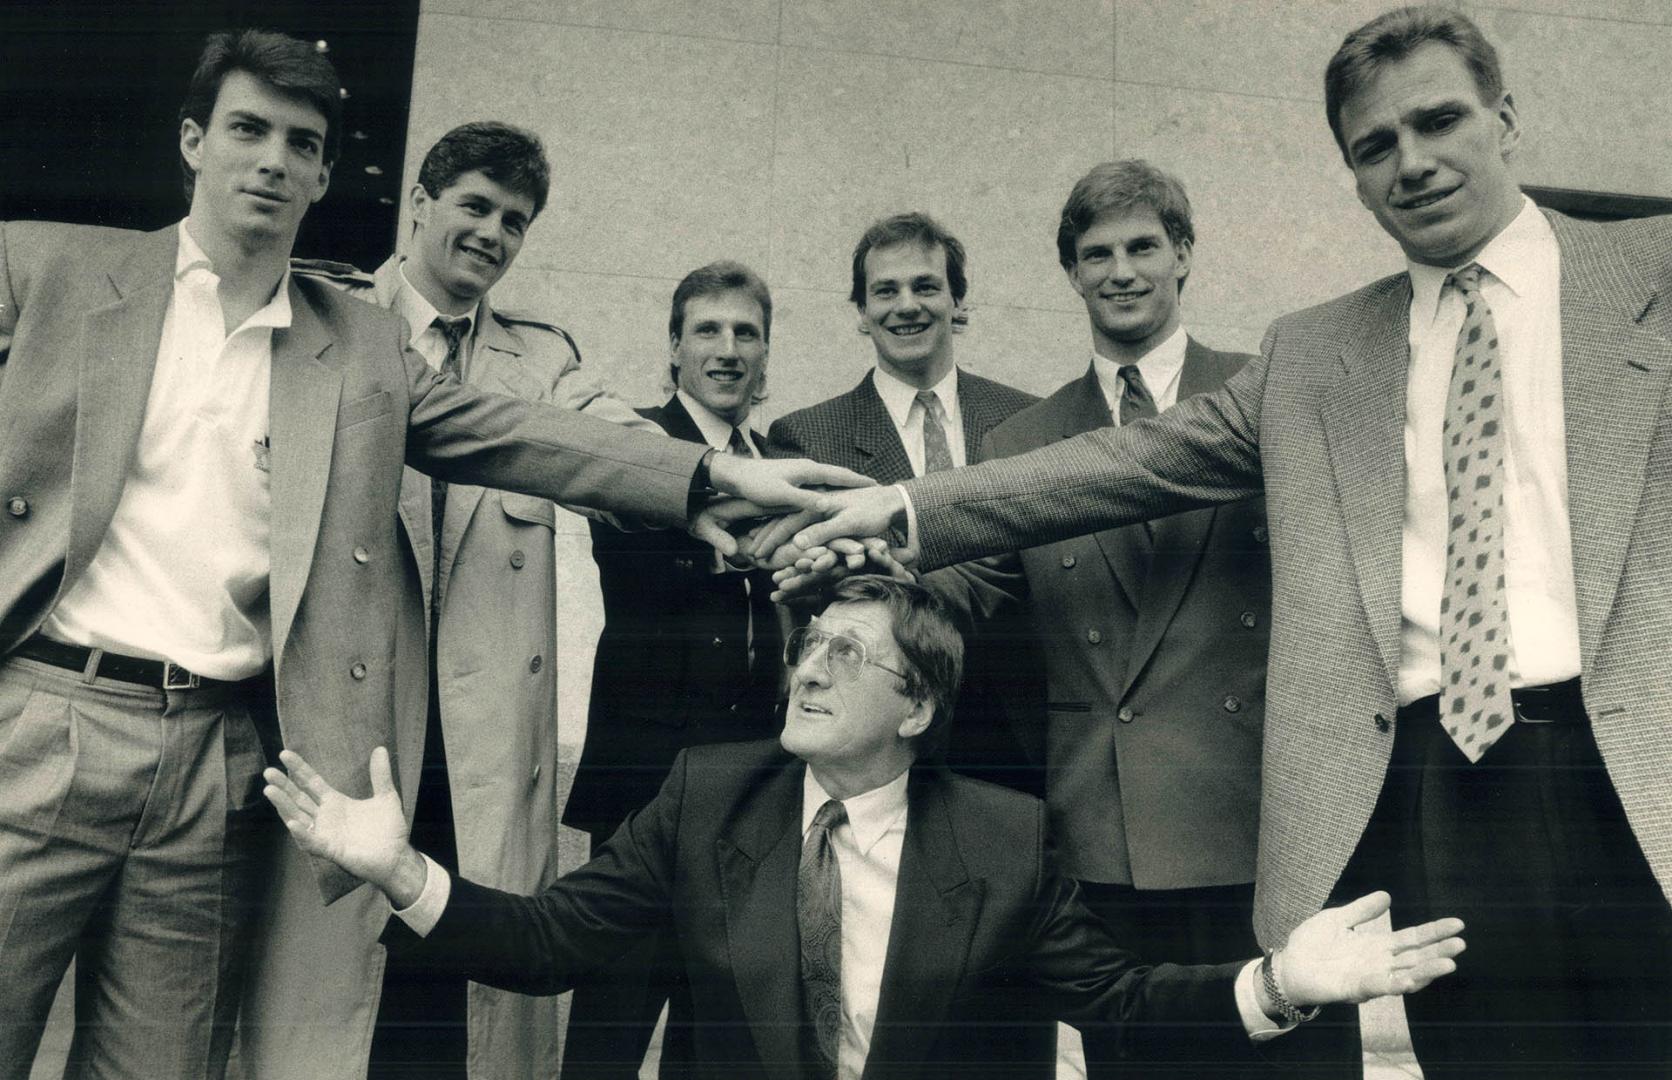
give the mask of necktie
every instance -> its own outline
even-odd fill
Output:
[[[733,427],[727,446],[727,451],[732,454],[743,457],[752,457],[751,452],[741,427]]]
[[[825,1080],[835,1076],[842,1025],[841,972],[841,875],[830,832],[847,820],[844,806],[837,800],[828,800],[817,812],[803,845],[798,872],[797,915],[800,939],[800,961],[806,1017],[810,1025],[811,1049],[809,1075]]]
[[[1118,368],[1118,374],[1122,380],[1124,388],[1120,399],[1119,422],[1123,426],[1143,418],[1157,416],[1156,405],[1136,365],[1125,365]]]
[[[440,367],[442,377],[455,382],[462,381],[461,352],[462,343],[469,329],[469,318],[437,316],[432,324],[443,336],[448,345]],[[432,541],[433,547],[432,604],[432,628],[439,614],[442,533],[445,511],[447,484],[445,480],[432,478]]]
[[[752,582],[746,574],[742,577],[746,608],[746,660],[749,672],[754,672],[755,656],[755,636],[754,613],[752,599]],[[746,438],[740,426],[733,426],[726,449],[729,454],[746,458],[752,457]],[[717,569],[723,573],[733,569],[725,559],[716,554]]]
[[[944,424],[945,414],[941,399],[931,390],[921,390],[916,395],[916,400],[923,410],[923,437],[925,462],[924,471],[930,473],[950,469],[954,467]]]
[[[1449,518],[1446,578],[1441,599],[1441,720],[1448,734],[1471,762],[1476,761],[1506,732],[1513,717],[1508,668],[1511,645],[1505,593],[1503,538],[1504,447],[1501,375],[1497,333],[1492,313],[1480,290],[1482,267],[1474,263],[1447,278],[1464,300],[1466,314],[1459,333],[1449,387],[1443,430]]]

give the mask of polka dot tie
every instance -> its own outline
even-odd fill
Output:
[[[810,1027],[808,1075],[826,1080],[836,1075],[842,1022],[841,969],[841,920],[842,896],[840,868],[830,834],[848,818],[841,802],[829,799],[817,812],[803,845],[798,872],[797,909],[804,1004]]]
[[[1441,723],[1464,755],[1476,763],[1508,729],[1513,718],[1509,678],[1511,646],[1505,591],[1504,546],[1504,433],[1499,344],[1492,312],[1480,290],[1482,267],[1474,263],[1446,279],[1460,294],[1466,307],[1451,374],[1443,431],[1445,472],[1448,491],[1448,539],[1446,575],[1441,603]]]

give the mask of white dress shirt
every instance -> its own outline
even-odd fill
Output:
[[[699,400],[682,389],[676,391],[676,397],[682,403],[701,433],[706,443],[712,448],[722,453],[729,452],[731,435],[734,425],[717,415]],[[759,458],[760,454],[754,440],[748,417],[735,427],[743,432],[745,444],[751,457]]]
[[[1182,325],[1166,339],[1156,345],[1135,363],[1158,412],[1164,412],[1176,403],[1188,339]],[[1120,424],[1120,403],[1124,393],[1124,382],[1118,371],[1124,364],[1105,358],[1094,350],[1092,354],[1092,368],[1115,424]]]
[[[1475,259],[1486,271],[1480,286],[1498,331],[1505,435],[1504,532],[1506,595],[1511,642],[1510,677],[1514,687],[1562,682],[1581,673],[1567,487],[1560,308],[1560,251],[1549,223],[1529,199],[1519,214]],[[1442,288],[1449,269],[1411,264],[1410,357],[1404,434],[1406,485],[1402,548],[1402,626],[1398,697],[1402,705],[1440,690],[1439,626],[1448,534],[1447,492],[1442,453],[1444,417],[1457,336],[1464,317],[1464,304],[1456,288]]]
[[[48,615],[41,629],[48,638],[117,653],[171,661],[205,677],[233,680],[257,675],[271,660],[268,423],[273,330],[292,325],[288,269],[269,302],[227,335],[216,276],[206,255],[182,221],[172,290],[165,314],[139,438],[112,521],[87,570]]]
[[[926,454],[924,444],[924,408],[916,399],[918,388],[886,372],[880,366],[874,369],[874,385],[905,449],[915,477],[923,475],[926,467]],[[943,424],[952,463],[956,467],[963,467],[968,461],[957,391],[958,370],[955,365],[943,379],[930,388],[940,400],[944,411]]]
[[[467,329],[460,347],[459,360],[461,381],[468,381],[469,363],[477,320],[481,307],[479,303],[463,316],[445,316],[418,291],[405,274],[403,262],[399,268],[400,284],[395,297],[394,310],[406,320],[410,335],[408,345],[419,353],[433,370],[439,371],[447,352],[447,338],[433,323],[440,316],[449,319],[461,317],[467,319]]]

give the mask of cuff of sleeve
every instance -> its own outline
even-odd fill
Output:
[[[426,854],[420,853],[426,866],[426,877],[424,886],[418,898],[408,907],[401,909],[391,909],[394,915],[399,918],[419,937],[426,937],[438,922],[450,897],[451,877],[444,869]]]
[[[1255,959],[1242,968],[1235,981],[1235,995],[1237,1007],[1245,1029],[1251,1039],[1256,1043],[1268,1041],[1294,1029],[1295,1025],[1274,1022],[1259,1006],[1255,985],[1261,960]]]
[[[908,548],[914,551],[921,551],[918,539],[918,528],[915,507],[909,493],[903,484],[897,484],[893,486],[900,495],[904,503],[907,525],[905,541]]]

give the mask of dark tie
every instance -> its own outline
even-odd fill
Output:
[[[1157,416],[1157,410],[1155,402],[1143,380],[1137,365],[1125,365],[1118,368],[1118,373],[1123,383],[1123,391],[1120,399],[1119,422],[1123,426],[1143,418]]]
[[[743,585],[746,602],[746,659],[750,673],[754,670],[755,656],[755,633],[753,604],[746,601],[752,596],[752,583],[748,576],[744,576]],[[726,449],[729,454],[746,458],[753,457],[741,426],[733,426]],[[718,558],[717,563],[721,572],[725,572],[731,568],[724,558]]]
[[[818,810],[803,845],[798,873],[797,914],[800,939],[800,959],[806,1016],[810,1024],[812,1045],[809,1075],[825,1080],[836,1075],[842,1024],[841,968],[842,960],[841,921],[842,895],[840,867],[832,843],[831,831],[846,821],[846,810],[839,801],[829,800]]]
[[[1447,568],[1441,603],[1441,719],[1448,734],[1471,762],[1477,761],[1506,731],[1513,716],[1508,667],[1511,645],[1507,610],[1503,539],[1504,521],[1504,434],[1499,344],[1493,315],[1480,290],[1482,267],[1475,263],[1447,277],[1465,303],[1465,317],[1459,333],[1449,387],[1443,431],[1443,453],[1448,492]]]
[[[440,366],[442,378],[456,382],[462,381],[461,366],[461,354],[462,344],[469,330],[470,322],[468,316],[451,318],[437,315],[432,324],[442,335],[448,346]],[[445,511],[447,481],[432,477],[432,534],[433,554],[432,597],[432,627],[439,617],[442,533]]]
[[[747,458],[752,456],[746,437],[740,427],[733,427],[727,446],[727,451],[731,454]]]
[[[925,464],[924,468],[925,474],[954,468],[944,424],[945,416],[943,404],[937,394],[930,390],[921,390],[916,395],[916,400],[924,411],[923,436]]]

